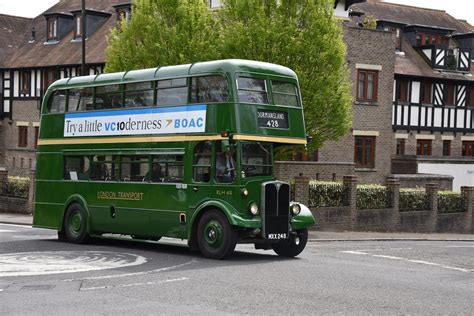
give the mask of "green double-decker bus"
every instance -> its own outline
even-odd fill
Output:
[[[305,248],[309,228],[315,221],[307,207],[296,202],[290,202],[290,185],[275,179],[273,153],[276,146],[307,143],[303,113],[297,77],[293,71],[283,66],[246,60],[221,60],[183,65],[61,79],[50,85],[43,101],[37,156],[34,226],[58,230],[58,237],[74,243],[86,242],[91,235],[122,234],[145,240],[157,240],[163,236],[188,240],[191,249],[200,250],[206,257],[219,259],[231,255],[237,243],[253,243],[257,249],[272,249],[281,256],[296,256]]]

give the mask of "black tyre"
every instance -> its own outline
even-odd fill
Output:
[[[66,211],[62,233],[63,231],[66,238],[69,242],[80,244],[78,243],[84,243],[89,240],[89,236],[87,232],[87,215],[84,209],[80,204],[76,203],[72,203]]]
[[[233,230],[226,217],[223,213],[217,210],[209,210],[200,218],[197,229],[197,240],[200,251],[205,257],[213,259],[221,259],[230,256],[233,252],[235,248],[237,240],[237,232]]]
[[[307,243],[308,235],[308,229],[304,229],[296,231],[296,235],[292,234],[289,239],[280,241],[272,245],[273,250],[280,256],[287,257],[294,257],[300,254],[304,249]]]

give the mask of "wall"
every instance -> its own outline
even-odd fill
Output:
[[[345,42],[347,46],[347,61],[350,72],[350,82],[352,82],[352,95],[355,100],[357,84],[357,68],[364,69],[364,65],[370,65],[380,68],[378,78],[377,102],[369,103],[354,102],[352,108],[353,124],[348,134],[337,141],[327,141],[319,151],[319,161],[324,162],[341,162],[346,163],[354,161],[354,131],[377,131],[376,141],[375,167],[366,169],[362,168],[354,169],[355,174],[359,177],[360,181],[366,183],[381,183],[390,172],[391,158],[395,144],[391,127],[391,121],[395,52],[395,34],[378,30],[371,30],[345,25],[343,29]]]
[[[342,180],[343,175],[353,174],[354,170],[354,162],[340,163],[330,163],[306,161],[275,161],[275,172],[276,178],[282,181],[290,182],[294,178],[300,175],[313,179],[326,180]]]
[[[29,203],[28,204],[28,199],[13,198],[11,197],[0,196],[0,213],[12,213],[31,214],[31,207]]]
[[[474,186],[474,164],[455,164],[431,163],[420,162],[418,165],[418,173],[439,174],[452,176],[454,177],[453,184],[453,191],[460,191],[461,186]]]

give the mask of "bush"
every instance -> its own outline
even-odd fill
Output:
[[[334,207],[347,205],[347,188],[342,182],[328,181],[311,181],[310,183],[309,202],[310,206],[317,207]]]
[[[430,208],[429,199],[428,195],[423,188],[400,188],[399,202],[400,210],[401,212],[406,211],[414,211],[429,210]]]
[[[15,197],[24,198],[28,198],[29,188],[29,182],[30,182],[29,178],[25,177],[23,177],[9,176],[6,188],[6,195]]]
[[[438,212],[443,213],[449,213],[462,212],[466,211],[465,206],[465,198],[459,192],[447,191],[438,191]]]
[[[364,184],[362,185],[357,185],[357,189],[356,202],[357,209],[382,209],[391,207],[391,196],[390,191],[384,186],[376,184]]]

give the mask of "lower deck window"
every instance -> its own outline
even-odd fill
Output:
[[[64,162],[64,179],[71,180],[88,180],[89,176],[90,162],[89,157],[79,156],[72,156],[68,157],[65,157]]]

